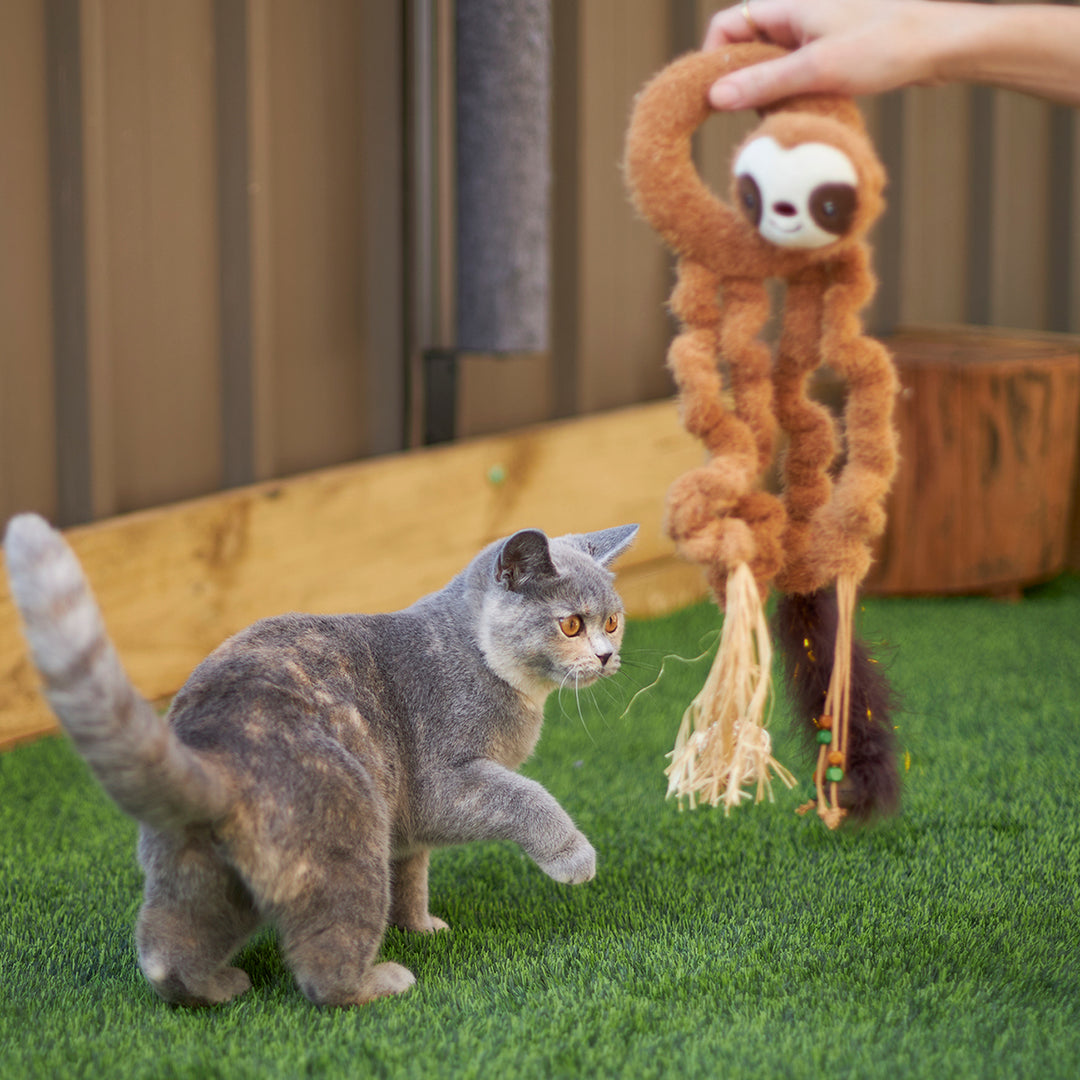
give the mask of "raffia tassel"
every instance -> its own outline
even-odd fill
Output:
[[[853,574],[839,576],[836,584],[838,611],[838,619],[833,666],[825,703],[825,713],[833,718],[833,742],[827,746],[822,746],[815,772],[815,781],[817,792],[817,813],[830,830],[834,830],[842,824],[848,811],[841,806],[839,790],[848,762],[851,692],[851,668],[854,616],[857,583]],[[829,774],[834,767],[840,770],[840,780],[831,780]],[[829,755],[838,755],[838,765],[829,765]]]
[[[745,799],[773,798],[770,770],[789,788],[795,785],[795,777],[771,755],[771,739],[765,727],[771,691],[772,650],[759,591],[749,567],[741,562],[728,577],[726,585],[725,616],[718,652],[703,688],[686,709],[666,773],[669,779],[668,796],[686,800],[692,809],[700,800],[714,807],[723,801],[726,814]]]

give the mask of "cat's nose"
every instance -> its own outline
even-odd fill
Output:
[[[597,657],[602,667],[605,666],[613,654],[611,651],[602,653],[598,653]]]

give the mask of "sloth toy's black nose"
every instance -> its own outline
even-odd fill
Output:
[[[773,204],[773,212],[781,216],[788,217],[795,216],[797,212],[796,207],[789,202],[778,202]]]

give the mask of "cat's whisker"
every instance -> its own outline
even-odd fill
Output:
[[[610,707],[618,708],[622,703],[616,690],[610,683],[610,678],[599,681],[589,688],[590,696],[590,702],[605,727],[610,731],[611,727],[608,714]],[[606,707],[602,707],[596,699],[601,692],[606,698]]]
[[[577,705],[578,713],[582,726],[593,745],[597,745],[596,741],[586,723],[581,706],[580,684],[579,683],[580,673],[575,670],[574,675],[575,681],[574,694]]]

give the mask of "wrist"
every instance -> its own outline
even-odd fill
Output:
[[[1036,94],[1073,105],[1080,104],[1080,92],[1075,75],[1076,59],[1080,54],[1080,12],[1072,5],[1034,4],[988,4],[943,0],[926,5],[934,10],[934,81],[979,83]]]
[[[926,25],[930,80],[935,83],[980,82],[985,76],[984,69],[991,54],[997,50],[997,40],[1000,33],[1000,12],[991,4],[974,3],[969,0],[929,0],[926,6],[928,16]]]

